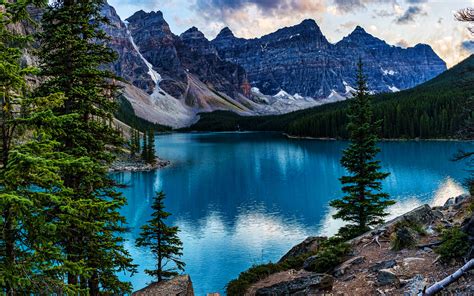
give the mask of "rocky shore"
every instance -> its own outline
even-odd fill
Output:
[[[109,169],[109,172],[122,172],[129,171],[134,172],[145,171],[149,171],[163,168],[168,166],[172,163],[170,161],[157,158],[154,164],[149,164],[137,158],[122,158],[116,160]]]
[[[472,259],[474,255],[474,218],[472,210],[473,197],[464,195],[449,199],[443,207],[431,207],[427,205],[421,206],[384,224],[380,227],[350,241],[351,251],[344,262],[325,273],[312,272],[310,267],[315,255],[306,259],[301,269],[293,269],[272,274],[250,286],[245,295],[320,295],[327,293],[334,295],[417,295],[428,287],[450,275],[463,266],[465,262],[456,261],[442,262],[435,250],[440,244],[442,228],[460,227],[468,235],[471,246],[467,259]],[[420,225],[420,234],[416,234],[416,244],[411,247],[396,251],[392,246],[391,241],[397,226],[401,224]],[[474,295],[474,272],[471,270],[463,275],[460,279],[447,287],[442,292],[452,295]],[[326,237],[310,237],[294,247],[282,257],[281,261],[304,254],[316,252]]]
[[[394,219],[373,230],[347,242],[351,248],[350,253],[342,259],[340,264],[323,273],[312,271],[311,266],[323,244],[329,240],[325,237],[309,237],[289,250],[277,263],[282,263],[312,253],[316,254],[305,259],[301,267],[267,274],[251,285],[241,296],[309,295],[420,295],[426,288],[458,271],[467,262],[455,261],[443,262],[435,250],[442,241],[442,229],[460,228],[466,235],[471,247],[466,260],[474,258],[474,213],[473,209],[474,197],[468,195],[449,198],[443,207],[432,207],[424,205]],[[154,283],[132,295],[194,295],[190,277],[185,275],[159,285]],[[442,291],[447,295],[474,295],[474,270],[469,270]],[[417,225],[418,234],[411,230],[416,242],[413,246],[394,251],[392,241],[399,225]],[[219,293],[208,294],[214,296],[218,294]]]

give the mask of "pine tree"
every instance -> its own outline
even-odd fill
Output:
[[[380,150],[376,145],[378,139],[377,134],[381,121],[373,122],[371,103],[361,61],[359,61],[357,76],[357,91],[351,100],[348,113],[349,121],[347,128],[350,133],[350,146],[344,150],[341,163],[348,171],[349,175],[341,177],[342,189],[346,195],[342,198],[331,202],[331,206],[335,208],[338,212],[332,217],[341,219],[350,223],[350,224],[340,229],[339,235],[347,238],[354,237],[383,222],[383,217],[387,215],[386,208],[394,203],[386,193],[380,192],[382,188],[381,181],[389,175],[380,171],[380,162],[374,159]]]
[[[151,220],[147,221],[147,224],[142,226],[140,235],[136,242],[137,247],[145,247],[150,248],[153,255],[156,260],[156,269],[152,270],[145,270],[146,273],[156,278],[157,282],[160,282],[168,279],[174,276],[178,275],[178,271],[184,271],[185,263],[178,257],[182,256],[182,243],[178,237],[179,227],[170,227],[165,224],[165,221],[171,214],[165,211],[164,200],[166,195],[162,192],[158,192],[155,197],[152,206],[153,211]],[[164,268],[170,263],[175,266],[167,269]]]
[[[139,135],[136,130],[132,129],[130,131],[130,142],[129,140],[130,153],[132,157],[139,153]]]
[[[146,130],[143,134],[143,139],[141,153],[141,159],[145,162],[147,162],[148,156],[148,143]]]
[[[119,210],[126,202],[125,198],[116,191],[116,184],[108,175],[108,167],[115,157],[107,147],[121,146],[124,142],[122,138],[110,123],[116,106],[115,97],[117,87],[114,83],[116,77],[108,71],[103,70],[103,66],[114,61],[116,54],[105,45],[107,38],[100,25],[108,21],[99,14],[104,1],[100,0],[85,1],[71,0],[57,0],[51,2],[42,19],[41,46],[39,52],[42,76],[46,79],[39,89],[39,94],[48,94],[52,92],[62,92],[66,98],[63,105],[59,106],[53,110],[55,114],[70,117],[62,126],[67,132],[53,132],[54,139],[61,144],[58,150],[74,157],[75,161],[70,162],[61,172],[62,182],[70,193],[67,198],[68,203],[54,208],[51,214],[62,223],[58,228],[58,243],[61,247],[71,266],[66,275],[68,284],[86,289],[90,295],[107,294],[124,294],[131,291],[130,283],[121,281],[117,275],[118,270],[134,272],[135,268],[128,253],[124,247],[124,239],[119,235],[126,231],[124,217],[119,214]]]
[[[55,244],[56,230],[60,222],[49,218],[49,208],[57,206],[66,195],[60,176],[61,168],[72,159],[66,154],[56,151],[58,143],[52,140],[51,133],[52,128],[58,130],[66,118],[55,116],[50,109],[63,104],[64,99],[61,95],[53,93],[45,97],[32,97],[26,79],[27,75],[36,73],[34,68],[24,66],[21,62],[22,50],[29,45],[30,36],[17,34],[7,29],[8,25],[21,23],[32,25],[27,9],[29,5],[46,5],[46,1],[6,1],[3,5],[0,15],[0,98],[1,102],[0,119],[0,211],[1,215],[0,222],[0,291],[6,295],[15,295],[77,293],[77,289],[66,285],[61,277],[68,262]]]
[[[147,153],[146,162],[153,165],[156,163],[155,149],[154,134],[152,129],[148,130],[148,138]]]
[[[140,132],[137,130],[135,130],[135,141],[136,153],[139,154],[141,152],[140,147]]]

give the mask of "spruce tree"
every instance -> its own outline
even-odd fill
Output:
[[[116,105],[115,98],[117,87],[114,82],[117,78],[102,66],[114,61],[116,54],[105,45],[107,38],[100,25],[108,21],[99,13],[104,1],[55,0],[51,2],[42,19],[41,46],[39,52],[42,75],[45,79],[39,90],[39,94],[48,94],[52,92],[62,92],[66,98],[63,104],[53,110],[56,115],[69,116],[70,119],[62,124],[64,132],[58,131],[53,134],[55,140],[60,144],[59,151],[70,154],[76,159],[61,170],[62,182],[69,192],[68,204],[53,209],[51,215],[60,221],[58,241],[71,266],[66,275],[68,284],[86,289],[90,295],[109,294],[126,294],[132,289],[130,283],[121,281],[116,274],[120,271],[134,272],[135,268],[128,253],[124,247],[121,234],[126,231],[124,217],[119,214],[119,210],[127,201],[116,189],[116,183],[108,176],[108,168],[115,157],[109,148],[123,145],[124,141],[116,130],[110,124]]]
[[[143,139],[141,153],[141,159],[145,162],[147,162],[148,156],[148,145],[147,134],[146,130],[143,134]]]
[[[350,100],[348,113],[349,121],[347,129],[350,134],[350,146],[344,150],[341,162],[342,166],[348,171],[349,175],[341,177],[342,189],[346,196],[330,203],[337,211],[334,216],[350,223],[341,229],[339,234],[346,238],[354,237],[383,222],[383,218],[387,215],[386,208],[394,203],[386,193],[381,192],[382,186],[381,181],[390,174],[381,172],[380,161],[374,159],[380,150],[376,145],[378,139],[377,135],[381,122],[373,120],[371,102],[368,92],[367,82],[363,72],[363,65],[359,60],[357,75],[357,91]]]
[[[133,129],[131,129],[130,132],[130,139],[129,141],[130,153],[133,158],[138,152],[139,154],[139,145],[137,145],[137,139],[139,142],[138,138],[137,131]]]
[[[156,162],[155,149],[154,134],[152,129],[148,130],[148,136],[147,155],[147,163],[154,165]]]
[[[142,226],[140,235],[136,242],[137,247],[145,247],[150,249],[156,261],[156,268],[152,270],[145,270],[146,273],[153,277],[155,277],[157,282],[169,279],[177,275],[179,271],[184,271],[185,263],[178,257],[182,257],[182,243],[178,236],[179,231],[178,227],[171,227],[166,225],[165,221],[171,214],[165,211],[164,200],[166,195],[162,192],[158,192],[154,198],[152,206],[153,211],[151,219],[146,223],[148,224]],[[170,262],[174,266],[166,268]]]
[[[35,68],[24,66],[21,62],[22,50],[29,46],[30,36],[17,34],[6,27],[10,25],[33,25],[28,14],[27,5],[46,5],[46,1],[10,1],[2,3],[3,8],[0,12],[0,98],[1,102],[0,117],[0,214],[0,230],[0,291],[6,295],[17,295],[75,293],[80,292],[74,287],[66,285],[61,277],[68,263],[55,242],[57,237],[56,230],[60,222],[50,217],[49,209],[58,205],[66,196],[60,175],[63,166],[73,160],[68,155],[57,151],[58,143],[52,140],[51,129],[61,130],[61,124],[68,118],[55,116],[50,110],[63,104],[64,100],[63,96],[54,93],[44,97],[32,97],[26,77],[36,73]]]

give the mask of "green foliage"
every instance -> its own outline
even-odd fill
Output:
[[[357,91],[349,102],[349,122],[347,128],[350,134],[350,146],[344,150],[341,163],[349,173],[349,175],[341,177],[342,191],[346,194],[343,198],[331,201],[330,205],[338,211],[333,217],[352,223],[342,229],[342,236],[346,237],[351,233],[356,236],[383,222],[383,218],[387,215],[386,208],[394,203],[386,193],[380,192],[382,188],[381,181],[389,175],[380,171],[381,167],[380,161],[374,159],[380,150],[377,146],[377,137],[380,121],[374,121],[372,112],[371,99],[368,95],[366,80],[362,70],[362,65],[360,61],[357,76]]]
[[[311,265],[308,269],[309,270],[320,273],[325,273],[331,270],[341,263],[342,263],[344,259],[347,255],[351,249],[349,244],[345,243],[340,243],[333,245],[320,249],[322,250],[316,254],[314,259]]]
[[[166,225],[165,221],[171,214],[165,211],[164,200],[166,195],[162,192],[158,192],[154,198],[152,206],[153,211],[151,219],[146,224],[142,226],[140,235],[136,242],[136,247],[146,247],[150,249],[156,261],[156,269],[152,270],[145,270],[146,273],[156,278],[158,282],[169,279],[179,274],[178,271],[184,271],[185,263],[178,258],[182,256],[182,243],[178,237],[179,227],[171,227]],[[175,266],[166,268],[170,262]]]
[[[117,191],[115,182],[109,177],[107,168],[114,159],[114,155],[109,147],[119,147],[124,144],[124,140],[111,124],[116,107],[115,97],[117,88],[114,82],[118,78],[108,71],[103,70],[103,65],[113,62],[117,54],[104,45],[107,38],[101,27],[107,20],[99,14],[104,0],[84,1],[57,0],[51,2],[42,17],[42,30],[39,36],[41,45],[39,52],[41,71],[44,81],[37,92],[42,96],[59,92],[65,95],[64,103],[55,107],[51,111],[65,119],[51,129],[52,138],[61,145],[56,150],[73,158],[60,167],[60,174],[62,183],[68,193],[62,197],[59,206],[51,207],[50,215],[59,221],[54,241],[68,261],[61,265],[68,268],[62,275],[69,286],[80,287],[92,295],[105,294],[125,294],[131,291],[131,283],[121,281],[117,275],[119,271],[135,272],[135,267],[120,235],[126,231],[124,217],[119,214],[119,210],[126,202],[125,198]]]
[[[291,257],[282,262],[256,265],[241,273],[237,279],[231,281],[227,284],[226,291],[227,295],[232,296],[237,296],[244,295],[248,288],[253,284],[267,277],[272,274],[292,269],[298,270],[302,268],[306,259],[312,256],[317,256],[311,269],[317,272],[326,272],[332,269],[341,263],[350,251],[350,245],[342,242],[341,238],[330,238],[321,244],[321,247],[318,252],[312,252],[303,254],[295,257]]]
[[[458,132],[466,119],[466,114],[462,111],[467,98],[474,96],[474,55],[435,78],[414,88],[394,93],[372,95],[374,119],[382,120],[380,134],[381,138],[459,138]],[[238,125],[241,130],[256,131],[281,131],[296,136],[322,138],[348,138],[347,123],[348,101],[343,101],[324,105],[304,110],[297,111],[282,115],[255,117],[257,116],[240,116],[231,112],[218,111],[201,114],[198,122],[187,130],[208,131],[230,131],[237,130]]]
[[[133,157],[139,153],[140,153],[140,133],[138,130],[132,129],[130,132],[131,137],[129,142],[130,152],[131,156]]]
[[[152,130],[148,130],[148,134],[147,138],[148,142],[147,146],[146,157],[145,161],[149,164],[155,165],[156,161],[155,142],[155,136],[153,131]]]
[[[238,278],[229,282],[227,285],[226,290],[227,295],[231,296],[235,295],[236,296],[243,295],[251,285],[268,276],[275,273],[292,269],[302,269],[305,259],[315,254],[313,253],[307,253],[296,257],[292,257],[282,262],[276,263],[270,263],[252,266],[252,267],[245,271],[240,273]]]
[[[440,255],[443,261],[448,261],[452,259],[458,260],[462,259],[466,255],[469,250],[471,246],[469,242],[468,235],[462,231],[459,227],[455,227],[448,229],[444,230],[441,237],[442,243],[439,247],[435,249],[435,252]]]
[[[400,226],[402,227],[397,228],[391,236],[391,246],[393,250],[400,251],[398,250],[413,248],[416,244],[416,239],[414,235],[412,230],[409,228],[404,226]]]
[[[399,250],[412,248],[416,245],[417,239],[416,235],[424,236],[427,234],[425,228],[424,230],[423,225],[417,222],[404,219],[398,222],[394,226],[394,231],[391,236],[390,241],[391,239],[391,246],[393,250],[399,251]]]

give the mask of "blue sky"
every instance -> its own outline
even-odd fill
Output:
[[[178,35],[193,25],[197,27],[211,40],[223,27],[228,26],[236,36],[248,38],[262,36],[282,27],[296,24],[307,18],[315,19],[325,36],[334,43],[350,33],[356,25],[360,25],[373,35],[395,45],[405,46],[413,46],[420,42],[430,44],[439,56],[451,66],[457,63],[474,52],[474,37],[466,30],[467,24],[456,21],[453,15],[459,9],[466,7],[474,7],[474,0],[447,0],[443,1],[421,0],[109,0],[110,4],[115,7],[120,16],[124,19],[141,9],[145,11],[161,10],[172,31]]]

